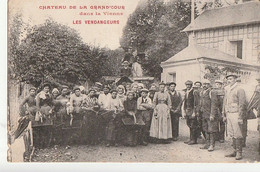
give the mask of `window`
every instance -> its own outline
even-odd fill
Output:
[[[237,41],[237,57],[241,59],[242,59],[242,55],[243,43],[242,41]]]
[[[242,59],[243,55],[243,41],[241,40],[237,40],[233,41],[234,40],[230,41],[232,50],[232,55],[236,56],[237,58]]]
[[[168,77],[167,82],[176,82],[176,73],[169,73],[169,79]]]

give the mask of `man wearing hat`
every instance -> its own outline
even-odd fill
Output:
[[[120,73],[120,77],[127,77],[131,76],[131,68],[129,66],[129,62],[128,61],[124,61],[122,64],[123,67],[121,68]]]
[[[141,91],[141,97],[138,98],[137,103],[137,116],[140,116],[144,122],[145,124],[144,128],[143,126],[143,131],[141,133],[141,144],[143,145],[147,145],[149,134],[150,127],[151,123],[151,119],[153,106],[152,100],[148,97],[148,89],[144,88]]]
[[[149,90],[148,97],[153,101],[154,96],[156,91],[157,91],[156,88],[151,87]]]
[[[226,155],[226,157],[235,157],[236,161],[242,159],[243,134],[242,128],[244,118],[245,120],[246,102],[246,95],[244,89],[237,84],[236,79],[239,77],[235,74],[231,74],[226,76],[227,82],[229,86],[228,87],[225,92],[227,92],[225,94],[223,106],[224,121],[227,121],[227,129],[228,135],[232,138],[234,151],[231,153]]]
[[[184,99],[183,104],[184,102],[183,106],[185,114],[184,115],[186,119],[187,124],[190,130],[190,137],[189,141],[183,142],[189,145],[197,144],[198,132],[199,126],[197,118],[199,111],[199,96],[198,92],[194,92],[193,87],[192,89],[193,82],[189,80],[185,82],[186,87]]]
[[[170,82],[169,85],[169,93],[171,98],[171,102],[172,104],[170,112],[171,116],[172,132],[173,137],[173,141],[177,141],[179,134],[179,117],[181,117],[181,110],[182,98],[180,93],[175,90],[176,86],[176,83],[174,82]]]
[[[35,87],[31,87],[29,90],[29,96],[28,96],[24,99],[20,105],[20,116],[30,116],[28,117],[33,118],[34,115],[35,117],[36,109],[36,99],[35,101],[36,93],[36,89]],[[27,105],[25,108],[24,105]]]
[[[200,99],[201,101],[200,110],[202,113],[202,128],[206,136],[206,144],[200,149],[208,149],[208,151],[213,151],[215,146],[215,136],[218,130],[218,129],[217,111],[213,110],[212,109],[212,94],[210,86],[210,81],[205,79],[203,82],[203,89],[201,92]]]
[[[223,86],[223,81],[219,80],[215,80],[215,86],[212,91],[211,96],[212,101],[211,102],[212,109],[216,115],[216,116],[218,119],[218,125],[219,129],[216,136],[216,140],[219,140],[220,143],[223,143],[225,139],[225,124],[223,120],[222,109],[223,111],[223,101],[225,93]]]

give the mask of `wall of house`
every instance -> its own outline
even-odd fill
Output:
[[[177,90],[181,90],[185,88],[185,83],[187,80],[191,80],[194,82],[201,79],[200,71],[201,71],[200,65],[195,61],[193,62],[188,63],[190,64],[181,63],[183,64],[178,63],[173,66],[165,67],[163,67],[163,72],[161,75],[161,80],[166,83],[167,82],[175,81],[177,85],[176,88]],[[174,81],[174,78],[171,76],[176,76]]]
[[[243,41],[243,52],[242,59],[248,62],[256,63],[260,63],[258,59],[260,56],[260,24],[249,24],[251,25],[240,26],[236,26],[221,28],[204,30],[200,31],[196,31],[194,35],[195,43],[196,43],[202,46],[207,47],[214,48],[234,56],[236,56],[236,44],[232,43],[232,41],[236,41],[241,40]],[[189,34],[189,39],[192,39],[192,33]]]

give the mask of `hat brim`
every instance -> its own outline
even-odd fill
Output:
[[[228,75],[224,78],[228,79],[230,77],[238,78],[238,76],[234,74],[229,74],[231,75]]]

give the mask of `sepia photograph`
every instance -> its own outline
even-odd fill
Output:
[[[259,164],[260,160],[260,0],[22,0],[8,0],[7,5],[7,116],[7,163],[24,162],[28,164],[48,162],[85,163],[168,163],[234,163],[238,165],[244,163]]]

